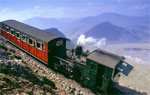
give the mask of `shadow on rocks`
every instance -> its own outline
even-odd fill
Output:
[[[126,95],[148,95],[144,92],[140,92],[134,89],[133,89],[126,87],[122,86],[117,83],[113,89],[111,90],[111,94],[113,95],[117,94]]]
[[[46,92],[46,91],[49,92],[54,93],[52,89],[56,89],[55,84],[51,81],[44,77],[42,77],[33,72],[32,71],[29,67],[23,66],[22,65],[9,62],[7,63],[1,63],[0,66],[0,73],[11,76],[16,79],[15,80],[15,81],[10,79],[6,77],[2,78],[1,76],[0,80],[1,80],[5,82],[5,84],[1,84],[0,87],[1,88],[11,88],[11,90],[12,91],[13,89],[20,88],[25,85],[26,86],[27,86],[30,81],[31,83],[33,84],[28,86],[32,86],[36,85],[40,87],[40,89],[41,89]],[[20,78],[23,79],[28,80],[29,82],[25,82],[20,80]],[[10,90],[10,89],[5,89],[4,92],[6,92],[8,90]]]

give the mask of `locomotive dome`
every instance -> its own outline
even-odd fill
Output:
[[[2,23],[9,26],[9,27],[13,28],[18,31],[31,36],[39,40],[43,41],[47,43],[55,39],[60,38],[68,40],[69,39],[65,38],[52,34],[39,29],[33,27],[29,25],[19,22],[15,20],[5,20],[7,21],[3,21]]]

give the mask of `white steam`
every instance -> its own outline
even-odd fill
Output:
[[[124,55],[124,56],[128,61],[139,64],[147,64],[148,62],[142,59],[137,57],[133,57],[129,55]]]
[[[106,44],[106,38],[96,39],[91,37],[87,37],[86,39],[85,35],[82,34],[82,36],[81,34],[77,41],[77,45],[84,45],[82,46],[91,45],[97,47],[98,47],[102,46]]]

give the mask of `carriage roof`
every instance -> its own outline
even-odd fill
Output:
[[[44,31],[33,27],[23,23],[13,20],[6,20],[8,21],[3,21],[2,23],[11,27],[12,28],[13,28],[21,32],[33,37],[42,41],[46,42],[47,43],[52,40],[59,38],[65,39],[67,39],[62,37],[49,33]]]

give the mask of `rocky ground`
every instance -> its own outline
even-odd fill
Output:
[[[38,94],[42,93],[47,94],[47,95],[56,93],[57,95],[57,88],[56,88],[54,83],[46,78],[44,77],[42,77],[32,71],[31,68],[29,68],[25,62],[23,62],[21,57],[17,55],[15,55],[16,51],[12,49],[7,47],[2,43],[0,43],[0,94],[6,95],[11,94]],[[49,82],[46,82],[47,81]]]

